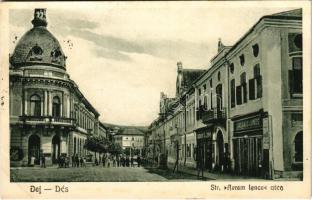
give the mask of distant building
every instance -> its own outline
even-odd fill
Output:
[[[10,56],[10,95],[10,156],[11,165],[29,165],[33,159],[35,165],[40,163],[40,157],[45,156],[47,164],[57,163],[60,156],[62,155],[71,157],[76,154],[80,156],[85,156],[88,152],[83,147],[88,136],[99,134],[99,114],[82,93],[75,82],[70,79],[69,75],[66,71],[66,57],[59,42],[47,29],[46,9],[35,9],[32,29],[25,33],[23,37],[19,40],[13,52]]]
[[[121,127],[119,131],[114,135],[114,141],[119,144],[120,144],[123,150],[131,155],[138,154],[142,155],[142,151],[144,146],[144,131],[141,130],[141,129],[134,127]]]

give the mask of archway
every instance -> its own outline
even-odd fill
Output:
[[[60,137],[57,135],[55,135],[52,139],[52,162],[53,164],[58,163],[58,159],[60,155]]]
[[[222,169],[222,167],[224,163],[223,160],[224,162],[224,142],[222,133],[220,130],[217,132],[216,143],[217,147],[216,150],[217,148],[216,157],[216,163],[217,169],[221,171]]]
[[[28,164],[31,164],[31,158],[34,157],[34,164],[39,165],[40,163],[40,137],[37,135],[31,135],[28,140]]]

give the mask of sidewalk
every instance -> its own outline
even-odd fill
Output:
[[[264,181],[269,181],[260,177],[241,176],[225,173],[215,173],[209,172],[206,170],[204,170],[203,175],[204,175],[204,179],[220,180],[220,181],[225,180],[235,180],[239,181],[246,180],[250,180],[259,181],[263,180]],[[178,170],[180,172],[197,176],[198,173],[196,169],[185,166],[179,165]],[[174,164],[168,163],[168,170],[173,171]],[[201,177],[202,172],[200,170],[199,176]]]

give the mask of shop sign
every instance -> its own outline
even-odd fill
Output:
[[[262,129],[262,120],[259,114],[255,116],[251,117],[235,121],[234,124],[234,135],[242,135],[243,133],[241,132],[252,131],[258,130]],[[245,135],[245,132],[244,134]]]

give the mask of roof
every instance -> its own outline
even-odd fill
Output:
[[[197,69],[182,69],[182,76],[183,74],[182,83],[182,87],[183,85],[186,89],[187,88],[191,87],[194,81],[206,71],[207,70]]]
[[[128,128],[128,127],[126,128],[121,128],[116,135],[137,135],[141,136],[141,135],[143,136],[145,132],[144,132],[141,130],[137,128],[133,127]]]
[[[10,59],[10,63],[15,67],[23,66],[36,65],[34,64],[48,65],[57,67],[65,69],[65,56],[63,52],[60,44],[56,38],[48,31],[46,27],[39,26],[31,29],[24,34],[18,42]]]
[[[240,38],[231,48],[227,53],[227,55],[235,49],[248,35],[252,33],[256,26],[264,19],[276,19],[293,20],[302,20],[302,9],[296,9],[287,11],[283,12],[277,13],[271,15],[267,15],[260,18],[257,23],[256,23]]]
[[[302,9],[294,9],[296,10],[291,10],[278,13],[276,13],[269,16],[277,16],[292,17],[302,17]]]

